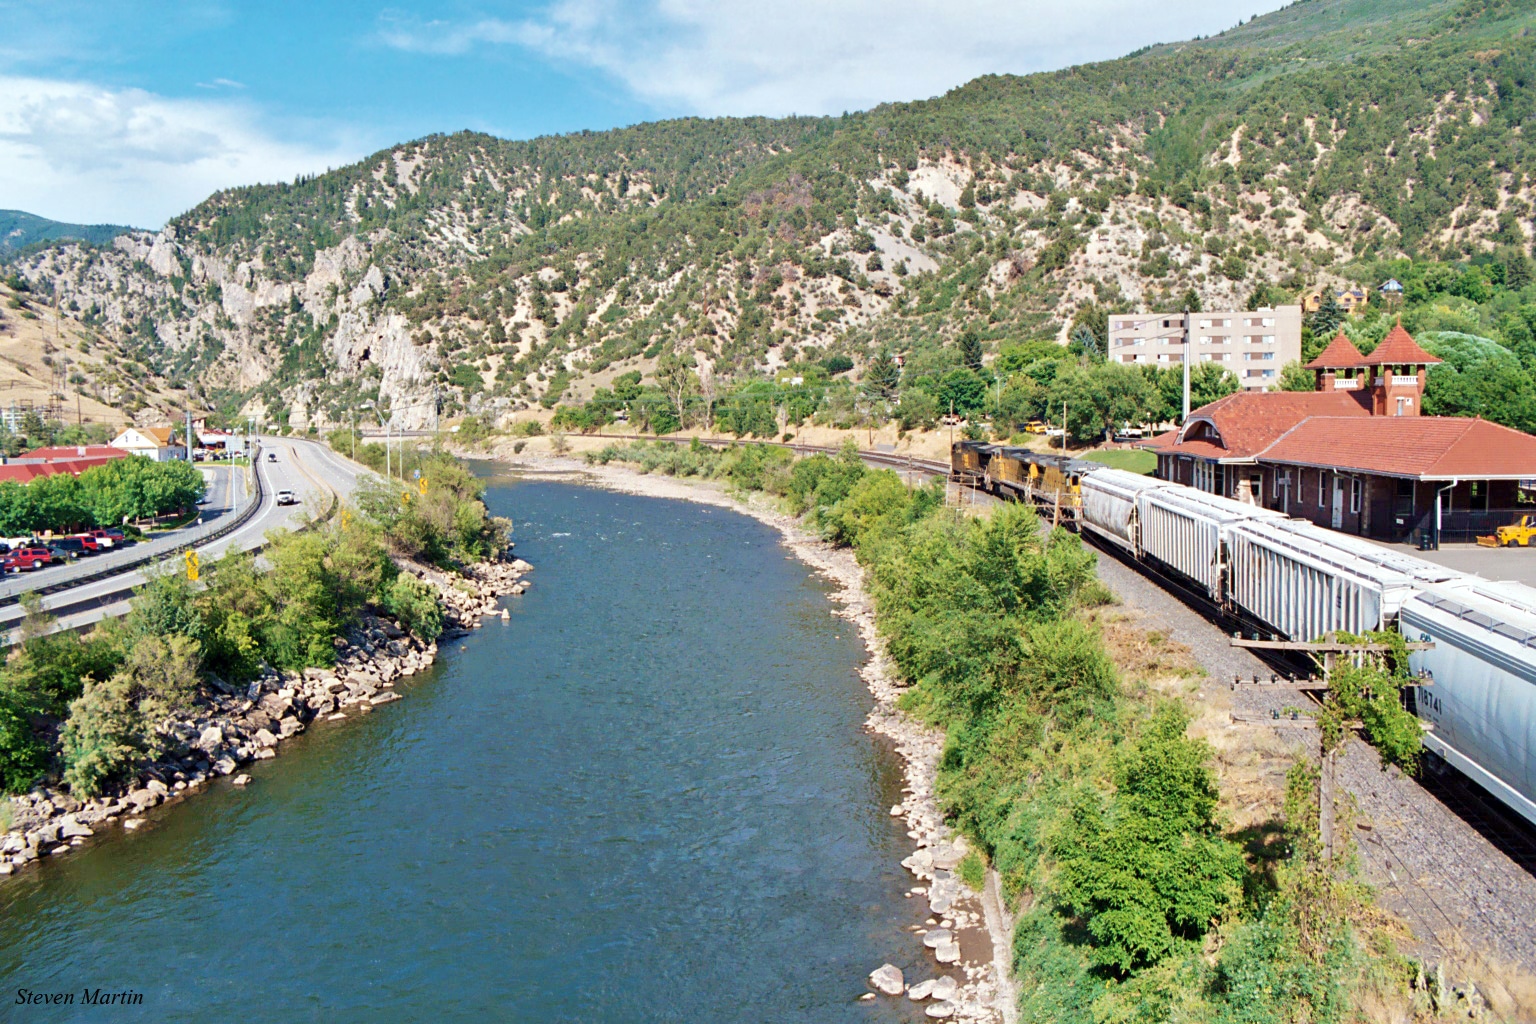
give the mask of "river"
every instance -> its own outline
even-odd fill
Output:
[[[498,476],[486,496],[493,511],[516,519],[517,552],[536,566],[532,591],[508,602],[513,614],[451,644],[432,672],[402,684],[410,699],[340,724],[320,723],[250,770],[252,786],[216,790],[156,813],[153,823],[0,884],[0,998],[8,1020],[641,1021],[889,1021],[920,1018],[910,1003],[857,1003],[869,971],[888,960],[904,968],[923,962],[919,943],[903,931],[923,909],[901,895],[910,882],[897,863],[911,845],[886,810],[900,799],[900,765],[861,728],[871,700],[855,672],[863,656],[853,626],[830,614],[829,588],[781,546],[773,529],[727,509]],[[126,1008],[15,1006],[18,988],[41,992],[138,991],[144,1003]]]

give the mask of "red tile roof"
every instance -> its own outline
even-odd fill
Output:
[[[1315,417],[1302,420],[1258,457],[1260,461],[1298,465],[1321,466],[1372,473],[1432,479],[1536,478],[1536,437],[1485,420],[1456,417]]]
[[[1317,357],[1305,365],[1305,369],[1346,368],[1360,367],[1367,365],[1365,359],[1341,329],[1335,337]]]
[[[1369,355],[1363,358],[1363,364],[1371,366],[1407,364],[1436,364],[1442,361],[1419,346],[1399,322]]]
[[[104,445],[90,445],[86,446],[58,446],[38,448],[21,454],[18,458],[25,459],[42,459],[47,461],[89,459],[108,459],[128,457],[132,454],[120,448]]]
[[[1186,441],[1146,446],[1165,454],[1186,454],[1204,458],[1241,459],[1252,458],[1305,418],[1313,416],[1348,417],[1368,417],[1370,412],[1360,391],[1333,391],[1329,392],[1240,392],[1229,395],[1192,412],[1184,432],[1192,436]],[[1208,426],[1214,427],[1220,443],[1194,436]]]
[[[53,464],[43,463],[34,463],[19,465],[12,464],[6,465],[0,465],[0,482],[12,481],[22,484],[26,484],[39,477],[52,475],[58,471]]]
[[[103,465],[110,460],[106,458],[75,458],[0,465],[0,482],[8,480],[26,484],[38,478],[66,473],[77,476],[89,469]]]

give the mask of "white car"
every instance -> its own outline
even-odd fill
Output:
[[[276,497],[276,504],[281,505],[294,505],[298,503],[296,496],[292,490],[285,489],[277,492]]]

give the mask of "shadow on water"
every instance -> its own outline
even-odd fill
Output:
[[[828,588],[782,548],[773,530],[731,511],[558,484],[496,479],[487,497],[495,512],[516,517],[518,553],[536,565],[533,590],[510,604],[514,615],[449,646],[436,669],[402,687],[411,699],[341,725],[315,725],[276,760],[255,765],[249,790],[220,789],[163,812],[149,826],[0,885],[0,967],[12,1020],[177,1020],[257,1017],[264,1020],[887,1021],[921,1018],[912,1003],[855,1004],[870,970],[887,961],[911,970],[924,962],[920,944],[902,929],[920,919],[921,901],[902,899],[908,880],[898,863],[910,845],[886,809],[900,799],[900,765],[861,729],[871,701],[856,674],[863,654],[852,626],[829,614]],[[78,993],[85,987],[143,992],[142,1007],[11,1007],[17,988]]]

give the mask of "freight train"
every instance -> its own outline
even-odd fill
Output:
[[[1169,482],[1051,453],[966,441],[952,446],[951,476],[1004,497],[1068,509],[1077,528],[1123,551],[1131,559],[1200,592],[1228,618],[1280,639],[1311,642],[1332,631],[1398,630],[1409,641],[1432,641],[1433,648],[1410,654],[1410,672],[1432,685],[1408,687],[1404,697],[1426,725],[1423,744],[1533,824],[1536,820],[1536,589],[1518,583],[1493,582],[1270,510]]]

